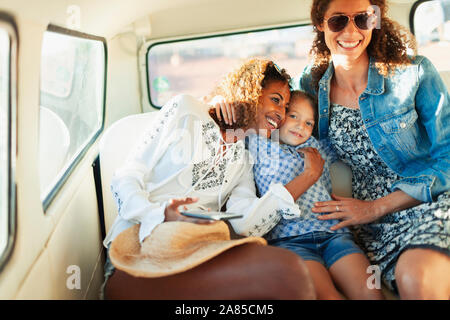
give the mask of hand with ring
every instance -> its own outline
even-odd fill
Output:
[[[377,206],[376,201],[367,201],[351,198],[332,195],[333,201],[316,202],[311,212],[322,214],[320,213],[327,213],[316,217],[320,220],[326,220],[337,219],[342,221],[330,228],[332,231],[353,225],[357,225],[370,223],[381,217],[381,211]]]

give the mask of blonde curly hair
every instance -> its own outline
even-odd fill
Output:
[[[243,63],[239,68],[227,74],[220,83],[214,90],[211,96],[220,95],[224,97],[225,101],[237,103],[236,112],[236,123],[232,125],[228,125],[217,119],[214,109],[210,109],[209,113],[222,129],[227,129],[246,128],[255,121],[258,110],[259,100],[262,95],[262,91],[269,82],[274,81],[280,81],[289,85],[289,81],[291,77],[287,74],[285,69],[280,69],[273,61],[262,58],[253,58]]]
[[[373,29],[371,41],[367,48],[368,55],[375,59],[375,65],[379,73],[385,77],[389,75],[398,67],[403,67],[409,64],[416,54],[417,50],[416,42],[414,37],[408,30],[386,16],[388,8],[386,0],[369,0],[370,4],[380,7],[381,28],[377,29]],[[310,53],[314,61],[314,65],[312,71],[314,88],[318,86],[318,82],[325,72],[328,67],[331,57],[331,53],[325,42],[324,32],[318,30],[317,26],[322,25],[326,11],[333,0],[314,0],[311,9],[311,19],[314,31],[316,34]],[[408,47],[412,49],[414,53],[412,59],[408,56],[407,51]]]

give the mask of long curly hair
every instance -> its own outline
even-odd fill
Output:
[[[380,10],[381,20],[380,28],[373,29],[372,34],[372,38],[367,48],[367,52],[369,56],[374,58],[376,67],[379,73],[386,77],[394,71],[398,67],[402,67],[410,64],[412,60],[417,53],[417,48],[414,36],[405,28],[396,22],[386,16],[388,8],[386,0],[369,0],[371,5],[378,6]],[[312,74],[314,87],[318,89],[318,83],[328,67],[331,57],[331,53],[325,42],[324,32],[320,31],[317,27],[323,24],[325,12],[333,0],[314,0],[311,9],[311,18],[315,35],[316,33],[310,53],[313,59],[313,63]],[[407,51],[408,47],[413,50],[414,55],[409,57]]]
[[[259,100],[262,95],[263,90],[270,81],[280,81],[289,85],[290,78],[285,69],[280,69],[273,61],[262,58],[253,58],[243,63],[240,67],[226,75],[218,86],[213,91],[212,96],[219,95],[223,96],[226,101],[237,103],[236,114],[236,123],[232,125],[228,125],[223,121],[218,121],[214,107],[208,111],[210,115],[222,129],[227,129],[248,128],[256,119],[256,115],[258,111]]]

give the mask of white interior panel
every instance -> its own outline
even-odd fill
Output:
[[[17,92],[20,97],[17,104],[17,119],[18,145],[16,165],[17,196],[16,237],[12,253],[8,262],[0,273],[0,299],[11,299],[17,294],[19,287],[41,254],[54,225],[52,219],[43,214],[39,193],[38,157],[39,81],[40,55],[31,53],[40,52],[42,36],[46,26],[36,24],[26,20],[17,19],[19,30],[18,82]]]
[[[134,33],[128,32],[117,36],[108,41],[108,60],[107,64],[108,68],[107,77],[107,106],[105,126],[107,127],[112,123],[128,115],[141,112],[140,100],[141,96],[138,71],[137,50],[137,40]],[[148,94],[145,91],[144,95]]]
[[[54,280],[52,276],[50,265],[49,255],[46,249],[39,257],[28,274],[23,284],[15,298],[21,300],[32,300],[36,299],[43,300],[48,300],[57,298],[54,291],[55,286],[53,284]]]
[[[97,258],[97,262],[96,262],[94,271],[90,280],[90,282],[88,285],[87,291],[84,296],[83,298],[87,300],[98,300],[99,298],[99,292],[100,288],[104,281],[104,266],[105,260],[103,251],[101,252],[100,252]]]
[[[54,282],[56,295],[60,299],[81,299],[85,296],[101,250],[101,241],[99,219],[96,199],[95,186],[93,182],[92,174],[87,175],[69,204],[66,209],[49,241],[48,246],[52,275]],[[69,289],[66,284],[68,277],[75,272],[70,270],[70,266],[75,266],[80,269],[81,289]],[[97,282],[97,288],[101,285]],[[68,270],[73,273],[67,274]]]

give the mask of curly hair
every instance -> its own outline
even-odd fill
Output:
[[[416,54],[417,50],[416,42],[414,37],[408,30],[386,16],[388,8],[386,0],[369,0],[371,4],[380,8],[381,22],[380,28],[373,29],[372,34],[372,38],[367,48],[367,52],[369,56],[374,58],[376,67],[379,73],[385,77],[392,73],[398,67],[409,65]],[[310,53],[313,58],[313,63],[312,74],[314,87],[318,89],[318,83],[328,67],[331,57],[331,53],[325,42],[324,32],[321,31],[316,27],[322,25],[326,11],[333,0],[314,0],[311,9],[311,18],[315,35],[316,33]],[[414,51],[414,56],[410,58],[407,53],[408,46]]]
[[[208,111],[211,116],[222,129],[228,129],[247,128],[255,121],[258,110],[259,100],[262,95],[263,89],[272,81],[280,81],[289,85],[290,78],[285,69],[280,69],[273,61],[261,58],[253,58],[243,63],[239,68],[227,74],[218,86],[216,87],[211,95],[222,95],[226,101],[237,103],[236,114],[236,123],[232,125],[228,125],[223,121],[218,120],[213,108]]]

